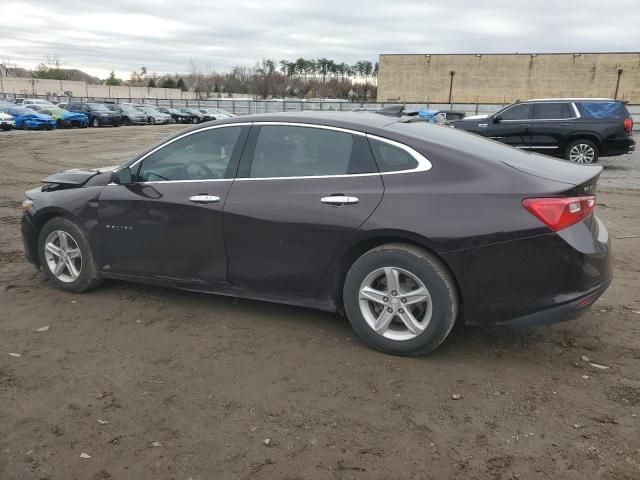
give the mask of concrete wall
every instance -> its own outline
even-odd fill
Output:
[[[137,87],[98,85],[93,85],[80,81],[66,81],[12,77],[0,77],[0,92],[14,95],[61,95],[66,91],[71,91],[74,97],[133,98],[148,98],[146,97],[173,99],[188,99],[195,98],[195,92],[183,92],[179,89]]]
[[[614,97],[619,68],[623,70],[620,79],[618,98],[635,103],[640,103],[640,53],[568,53],[564,54],[444,54],[380,55],[378,82],[378,101],[425,102],[449,102],[449,93],[452,70],[454,73],[451,101],[458,103],[507,103],[520,99],[547,97]]]

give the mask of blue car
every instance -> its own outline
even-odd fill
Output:
[[[32,109],[21,107],[1,107],[0,110],[11,115],[14,119],[16,128],[21,129],[45,129],[50,130],[56,128],[56,121],[52,116],[38,113]]]
[[[86,128],[89,124],[89,120],[87,114],[76,112],[71,112],[54,105],[31,105],[29,108],[41,114],[50,115],[56,122],[57,128],[69,128],[73,127]]]

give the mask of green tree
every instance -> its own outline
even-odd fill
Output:
[[[156,79],[152,77],[152,78],[149,79],[148,82],[147,86],[150,88],[155,88],[156,86]]]
[[[121,85],[122,84],[122,80],[117,78],[114,71],[112,69],[109,76],[105,82],[106,85],[115,86]]]
[[[176,84],[176,88],[178,88],[182,90],[183,91],[187,91],[187,88],[185,83],[182,77],[180,77],[177,82]]]
[[[63,80],[65,73],[61,67],[61,63],[58,57],[48,57],[45,62],[41,62],[33,73],[36,78],[47,79]]]
[[[178,88],[177,85],[176,81],[172,78],[169,77],[162,80],[159,85],[162,88]]]

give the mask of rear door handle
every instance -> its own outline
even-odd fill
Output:
[[[196,195],[189,197],[189,201],[196,203],[205,203],[203,204],[212,203],[216,203],[220,201],[220,197],[206,194],[198,194],[200,195]]]
[[[355,204],[359,203],[359,198],[351,196],[339,195],[334,195],[321,198],[321,202],[325,204],[336,205]]]

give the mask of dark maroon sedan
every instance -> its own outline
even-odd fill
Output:
[[[611,281],[608,232],[593,212],[600,166],[585,166],[528,153],[448,127],[404,122],[373,114],[317,113],[235,117],[183,130],[115,169],[69,171],[46,178],[43,187],[27,192],[22,228],[27,258],[42,269],[58,288],[79,293],[97,286],[106,277],[345,312],[358,335],[372,347],[392,354],[419,355],[435,349],[447,336],[457,319],[468,324],[543,324],[574,318],[592,304]]]

